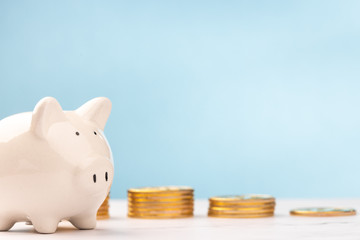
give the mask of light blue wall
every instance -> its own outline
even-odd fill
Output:
[[[360,1],[126,1],[9,1],[0,1],[0,118],[19,112],[32,110],[38,99],[48,95],[56,97],[65,109],[72,110],[95,96],[108,96],[113,102],[113,111],[105,131],[112,146],[116,165],[116,175],[112,191],[113,197],[125,197],[127,188],[135,186],[181,184],[195,187],[197,197],[205,198],[211,195],[252,192],[273,194],[278,197],[347,197],[360,196],[360,13]]]

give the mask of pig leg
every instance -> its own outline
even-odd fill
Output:
[[[84,212],[84,213],[71,217],[69,221],[77,228],[81,230],[85,230],[94,229],[96,225],[96,212]]]
[[[37,217],[31,217],[30,219],[36,231],[40,233],[53,233],[57,230],[58,224],[60,221],[56,219],[52,218],[45,217],[39,216],[35,216]]]
[[[12,220],[4,218],[0,218],[0,231],[7,231],[12,228],[12,227],[16,222]]]

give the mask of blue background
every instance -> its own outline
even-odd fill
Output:
[[[55,96],[66,110],[74,109],[93,97],[106,96],[113,101],[113,111],[105,130],[113,150],[116,167],[116,175],[112,190],[112,197],[125,197],[127,188],[152,185],[189,185],[195,188],[197,197],[204,198],[212,195],[242,193],[269,193],[279,197],[359,197],[360,139],[360,24],[360,1],[125,1],[0,1],[0,118],[19,112],[32,110],[38,100],[45,96]]]

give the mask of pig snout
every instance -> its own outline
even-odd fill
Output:
[[[81,167],[78,172],[77,181],[77,186],[84,190],[91,195],[95,195],[107,193],[110,189],[111,184],[113,179],[113,164],[107,159],[102,158],[93,160],[90,164],[85,167]]]

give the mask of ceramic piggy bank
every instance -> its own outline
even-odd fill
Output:
[[[0,231],[9,230],[16,222],[23,221],[30,222],[38,233],[52,233],[56,231],[59,221],[68,220],[78,229],[91,229],[95,228],[97,210],[108,194],[114,175],[112,155],[109,145],[104,135],[103,130],[111,110],[111,102],[106,98],[95,98],[74,111],[63,111],[56,99],[47,96],[37,104],[33,112],[20,113],[6,118],[0,121]]]

